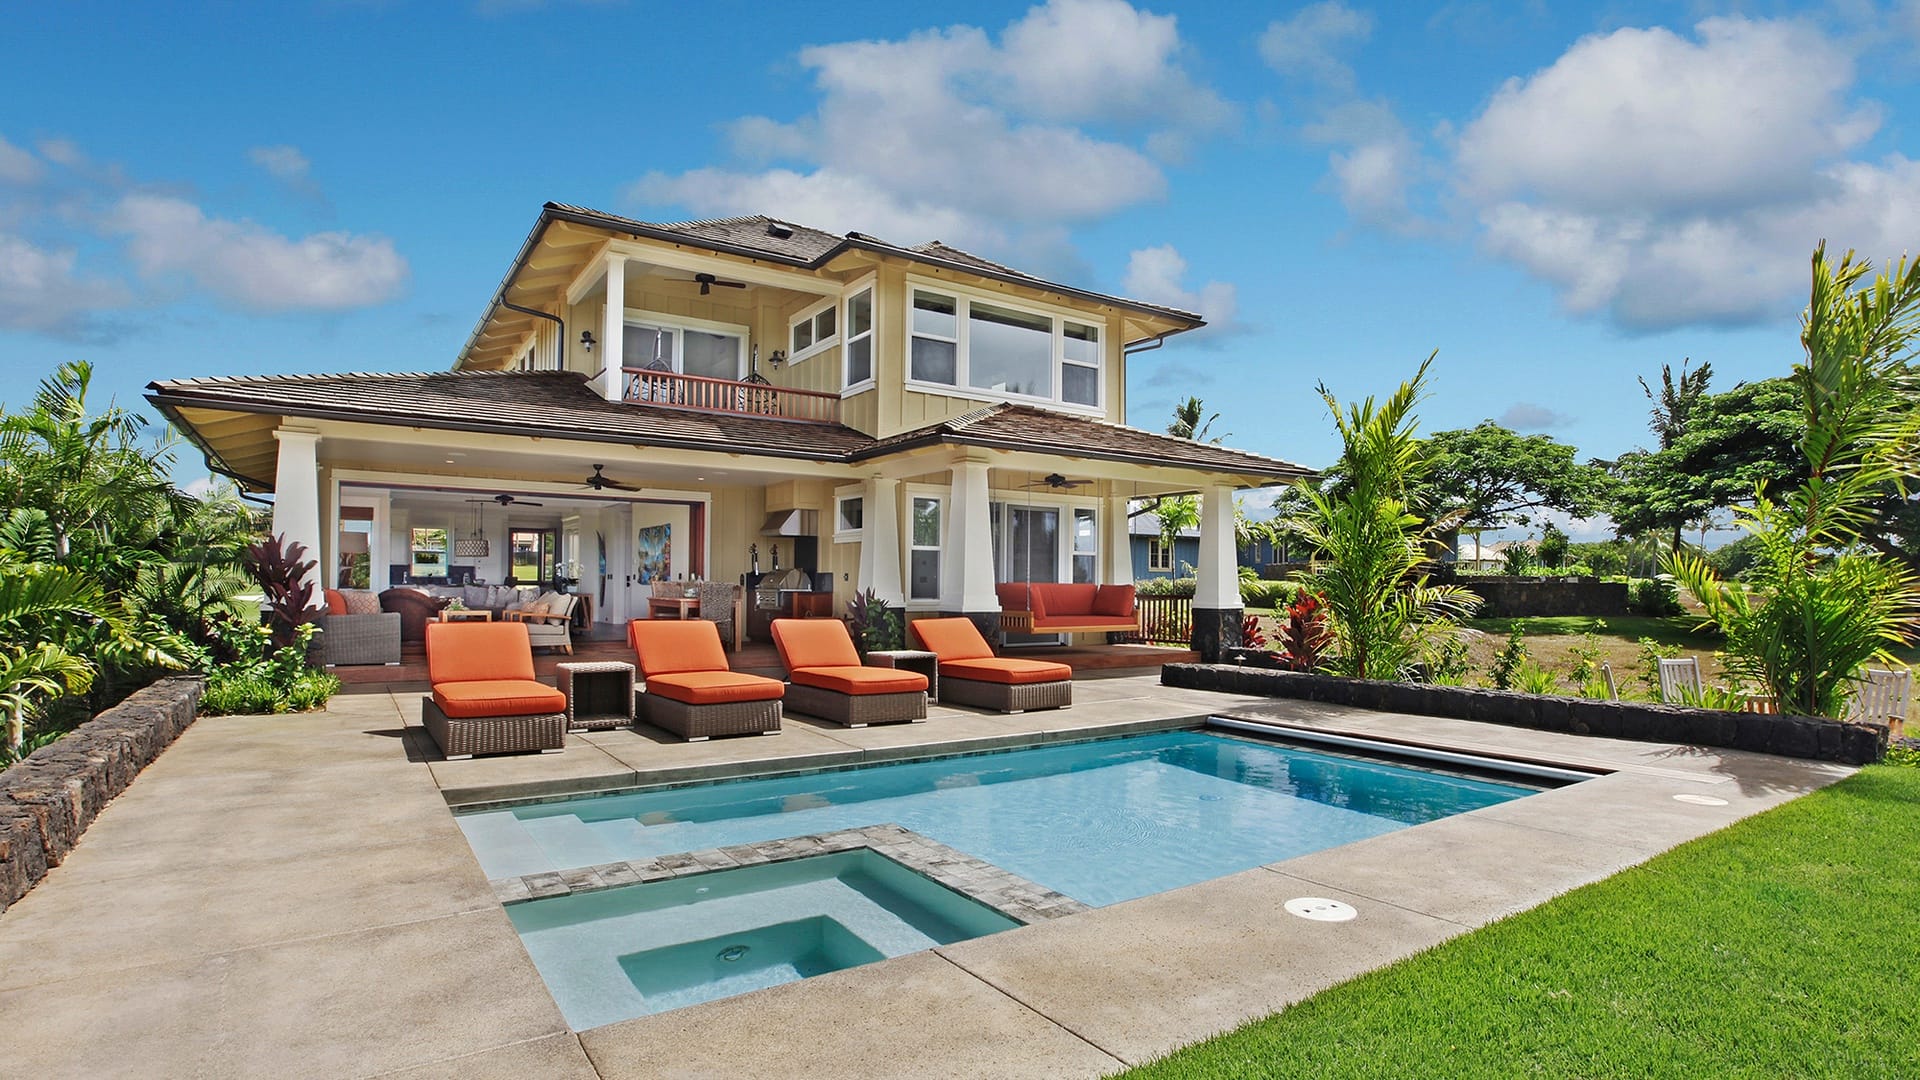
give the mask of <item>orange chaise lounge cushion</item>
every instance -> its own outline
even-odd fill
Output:
[[[507,679],[503,680],[478,680],[436,684],[433,689],[434,701],[448,717],[460,719],[563,713],[566,709],[566,698],[560,690],[532,680]]]
[[[429,674],[435,701],[449,718],[470,718],[562,713],[566,706],[565,696],[558,690],[535,680],[529,635],[525,625],[515,622],[487,623],[432,623],[426,624],[425,637]]]
[[[940,662],[938,666],[939,675],[947,678],[1015,685],[1057,682],[1072,679],[1072,669],[1067,665],[1054,662],[1014,658],[995,658],[991,657]]]
[[[867,695],[926,691],[929,681],[923,674],[904,670],[858,666],[828,666],[790,671],[790,680],[797,685],[809,686],[850,695]]]
[[[692,705],[703,705],[778,700],[784,696],[785,686],[781,681],[749,674],[726,671],[697,671],[672,673],[649,676],[645,683],[646,693]]]
[[[730,669],[715,623],[705,620],[632,620],[629,624],[629,641],[643,678],[650,679],[659,675],[687,672],[726,672]]]
[[[927,650],[935,653],[942,663],[961,660],[991,658],[993,653],[990,645],[971,620],[959,617],[915,619],[909,625],[911,635]]]
[[[784,666],[790,672],[812,668],[843,667],[861,667],[861,661],[845,624],[833,619],[777,619],[772,622],[772,634]]]

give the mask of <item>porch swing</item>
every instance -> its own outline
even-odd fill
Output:
[[[1136,628],[1134,586],[1032,581],[1033,560],[1030,553],[1023,561],[1024,580],[995,586],[1001,606],[1000,630],[1002,647],[1014,635],[1091,633],[1132,633]],[[1041,481],[1054,491],[1074,486],[1087,481],[1069,481],[1058,473],[1050,474]],[[1027,487],[1027,512],[1032,516],[1034,482],[1029,471]]]

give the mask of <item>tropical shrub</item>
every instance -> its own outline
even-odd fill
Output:
[[[1312,672],[1320,669],[1333,642],[1333,635],[1322,598],[1304,590],[1298,599],[1286,609],[1276,643],[1280,664],[1289,671]]]
[[[1521,542],[1513,542],[1503,549],[1503,573],[1512,576],[1530,576],[1538,573],[1541,568],[1541,564],[1536,557],[1535,550],[1531,545]]]
[[[1197,579],[1191,576],[1142,579],[1136,582],[1136,596],[1190,598],[1194,596],[1197,590]]]
[[[1548,570],[1559,571],[1566,562],[1570,546],[1570,539],[1566,533],[1555,524],[1549,522],[1543,526],[1541,537],[1534,549],[1540,566]]]
[[[1524,640],[1524,631],[1520,623],[1515,623],[1511,628],[1506,642],[1496,656],[1489,669],[1489,678],[1493,688],[1503,690],[1512,689],[1516,684],[1521,666],[1529,660],[1528,650]]]
[[[1240,583],[1240,591],[1243,604],[1247,607],[1279,610],[1291,604],[1299,590],[1297,585],[1284,581],[1270,581],[1257,578],[1250,579],[1243,577]]]
[[[1247,614],[1243,616],[1241,635],[1241,643],[1243,647],[1257,649],[1264,648],[1267,642],[1260,618],[1255,615]]]
[[[1472,670],[1468,643],[1463,633],[1432,635],[1423,659],[1427,682],[1437,685],[1465,686]]]
[[[1658,617],[1678,616],[1684,613],[1674,581],[1669,577],[1661,577],[1634,579],[1629,582],[1628,610],[1637,614]]]
[[[207,684],[200,708],[206,714],[255,714],[301,712],[321,707],[341,687],[337,677],[308,665],[307,655],[319,626],[311,622],[300,625],[293,633],[293,640],[285,645],[278,644],[271,626],[248,625],[233,619],[216,628],[215,637],[229,659],[219,663],[206,662]]]
[[[849,602],[845,618],[851,635],[862,653],[903,648],[905,640],[903,614],[891,608],[888,602],[871,589],[855,595]]]
[[[1343,412],[1323,383],[1318,389],[1333,417],[1344,447],[1336,468],[1343,481],[1335,491],[1304,490],[1308,508],[1297,530],[1318,555],[1303,584],[1322,599],[1338,652],[1332,666],[1340,673],[1363,678],[1394,679],[1410,672],[1429,632],[1449,629],[1478,605],[1478,597],[1455,585],[1432,585],[1423,571],[1427,550],[1438,538],[1408,507],[1408,487],[1424,473],[1427,463],[1412,412],[1423,391],[1431,357],[1378,408],[1371,397]]]
[[[264,595],[263,607],[274,644],[285,649],[300,641],[311,641],[311,634],[301,637],[301,629],[313,623],[321,612],[316,596],[313,572],[317,560],[306,559],[306,546],[277,534],[256,541],[245,549],[245,566]]]
[[[1920,264],[1903,259],[1867,283],[1870,267],[1849,252],[1836,264],[1828,262],[1823,245],[1813,253],[1810,301],[1802,318],[1803,359],[1790,373],[1803,410],[1799,449],[1807,464],[1806,478],[1777,501],[1762,483],[1751,508],[1736,508],[1737,520],[1758,549],[1745,586],[1728,582],[1698,553],[1675,553],[1666,565],[1702,604],[1705,620],[1726,634],[1723,665],[1735,679],[1765,687],[1786,713],[1843,717],[1860,668],[1913,641],[1920,626],[1920,580],[1903,564],[1862,546],[1862,533],[1885,490],[1920,475],[1920,412],[1916,412],[1910,365],[1920,341]]]

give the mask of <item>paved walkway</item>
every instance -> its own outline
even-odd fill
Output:
[[[0,1016],[7,1017],[6,1071],[27,1076],[404,1076],[491,1077],[1098,1076],[1164,1052],[1594,879],[1846,775],[1837,767],[1730,752],[1612,741],[1160,688],[1150,676],[1077,682],[1074,710],[1006,717],[939,709],[928,724],[847,731],[796,719],[783,734],[684,745],[629,732],[573,740],[564,755],[438,762],[417,726],[416,694],[343,695],[315,716],[201,719],[103,813],[66,862],[0,918]],[[763,768],[768,757],[806,756],[813,765],[1078,734],[1228,710],[1309,725],[1616,768],[1615,775],[1249,872],[1003,934],[576,1035],[567,1029],[447,810],[446,793],[466,802],[539,785],[579,790],[616,782]],[[1361,911],[1350,924],[1311,923],[1281,914],[1280,903],[1299,894],[1343,898]],[[1705,793],[1727,805],[1691,805],[1671,796]]]

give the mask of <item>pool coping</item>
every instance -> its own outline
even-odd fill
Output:
[[[508,906],[599,891],[866,849],[1025,926],[1090,910],[1091,906],[897,824],[888,823],[694,851],[491,880],[490,884],[501,903]]]

